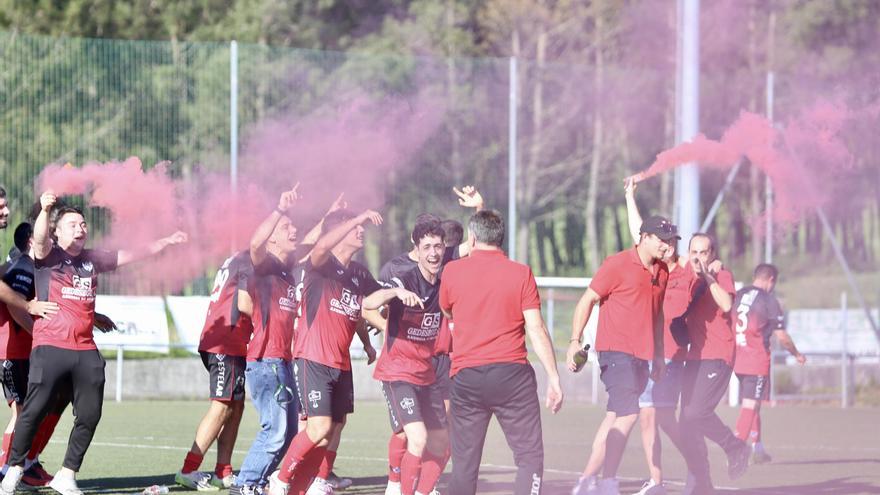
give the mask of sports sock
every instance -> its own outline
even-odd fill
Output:
[[[429,451],[426,451],[422,458],[421,469],[416,491],[423,494],[428,494],[433,490],[445,468],[448,458],[445,453],[439,457]]]
[[[406,447],[407,443],[406,438],[399,438],[396,434],[392,433],[388,445],[389,472],[388,477],[389,481],[396,482],[400,482],[400,470],[402,458],[406,452]]]
[[[60,418],[60,414],[49,413],[43,420],[39,426],[33,441],[31,448],[26,457],[28,459],[36,459],[48,444]]]
[[[305,429],[298,433],[293,439],[279,467],[279,471],[278,479],[287,484],[295,475],[299,467],[309,452],[315,448],[316,444],[308,436]]]
[[[336,451],[326,450],[320,465],[317,475],[317,477],[322,479],[327,480],[333,468],[337,454]]]
[[[297,466],[295,474],[290,480],[288,495],[303,495],[309,488],[312,483],[313,479],[317,476],[319,468],[325,457],[326,447],[314,447],[306,456],[301,463]]]
[[[221,479],[233,474],[233,470],[231,464],[216,463],[214,472],[217,477]]]
[[[760,410],[756,410],[755,413],[754,418],[749,436],[752,442],[757,444],[761,442],[761,429]]]
[[[185,458],[183,466],[181,470],[182,474],[187,474],[197,470],[200,466],[204,456],[201,454],[194,453],[192,452],[188,452]]]
[[[0,452],[0,466],[7,464],[14,434],[14,433],[4,433],[2,441],[2,452]]]
[[[750,408],[742,407],[737,420],[735,428],[735,436],[741,440],[745,441],[748,439],[749,435],[755,415],[755,410]]]
[[[401,491],[402,495],[412,495],[414,494],[421,470],[421,458],[412,454],[407,451],[404,455],[401,464]]]

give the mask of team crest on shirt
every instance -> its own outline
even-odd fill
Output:
[[[83,270],[87,271],[92,272],[94,267],[92,262],[90,261],[83,261],[82,266]]]
[[[351,282],[357,287],[359,287],[359,279],[356,277],[352,277]]]
[[[409,397],[404,397],[400,402],[401,408],[405,410],[407,414],[412,415],[415,404],[413,399]]]
[[[349,289],[343,289],[341,296],[337,299],[333,297],[330,301],[330,309],[334,312],[345,316],[353,321],[357,321],[360,317],[361,307],[357,295],[353,294]]]

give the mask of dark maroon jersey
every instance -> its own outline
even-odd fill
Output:
[[[435,381],[435,374],[431,359],[435,351],[435,343],[441,327],[442,316],[439,305],[439,278],[433,285],[426,280],[417,267],[404,274],[398,279],[402,287],[418,295],[424,305],[424,309],[420,307],[407,307],[396,297],[388,303],[388,316],[385,342],[374,373],[374,378],[384,381],[402,381],[419,385],[429,385]]]
[[[93,337],[95,299],[98,286],[98,274],[115,270],[118,260],[118,251],[84,249],[78,256],[73,256],[55,245],[45,258],[36,260],[35,286],[38,299],[58,303],[60,311],[50,319],[37,319],[34,324],[33,335],[33,347],[47,345],[74,350],[88,350],[97,349]]]
[[[32,343],[32,336],[13,319],[5,304],[0,303],[0,359],[28,359],[31,351]],[[29,300],[33,298],[35,293],[34,282],[34,262],[29,256],[20,254],[0,270],[4,273],[2,279],[6,284]]]
[[[777,299],[771,294],[759,288],[752,286],[748,286],[737,291],[734,306],[736,317],[734,324],[736,348],[734,369],[736,373],[750,375],[769,376],[770,366],[770,338],[775,330],[784,329],[785,325],[784,313]]]
[[[308,260],[303,267],[301,313],[296,325],[297,334],[294,357],[307,359],[336,369],[351,370],[349,349],[358,323],[361,318],[361,305],[363,297],[381,288],[365,266],[353,261],[346,268],[334,256],[330,256],[329,260],[317,268]]]
[[[295,292],[294,270],[270,254],[264,262],[254,268],[254,274],[248,282],[248,292],[253,300],[253,336],[248,346],[246,358],[250,361],[265,358],[279,358],[291,361],[291,353],[294,329],[294,321],[296,317],[298,304]]]
[[[212,353],[234,356],[246,356],[248,343],[254,330],[250,317],[238,311],[238,290],[247,290],[248,279],[252,276],[254,271],[249,252],[243,251],[225,260],[216,274],[205,321],[200,339],[199,350]]]

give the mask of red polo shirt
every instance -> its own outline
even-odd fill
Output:
[[[669,275],[668,269],[662,261],[656,260],[650,268],[646,268],[639,257],[635,247],[606,258],[592,279],[590,288],[601,297],[596,342],[596,351],[614,351],[626,353],[645,360],[652,360],[654,352],[653,327],[655,318],[659,316]]]
[[[451,262],[444,268],[440,289],[440,304],[442,309],[452,314],[454,319],[454,352],[452,356],[451,375],[456,374],[461,369],[499,363],[528,363],[525,343],[524,310],[540,309],[540,299],[534,277],[530,268],[526,265],[509,260],[502,250],[474,250],[469,257]]]
[[[670,329],[671,321],[684,313],[687,308],[690,298],[690,284],[693,274],[689,273],[687,267],[678,266],[677,262],[670,271],[663,304],[664,318],[664,348],[665,358],[674,361],[684,361],[687,353],[687,346],[679,347],[672,336]]]
[[[686,318],[691,343],[687,356],[687,360],[701,360],[720,359],[725,361],[728,365],[733,366],[734,351],[735,347],[734,332],[729,312],[722,312],[714,300],[708,288],[706,288]],[[719,285],[734,298],[735,288],[732,273],[723,268],[715,277]],[[690,289],[692,296],[698,285],[699,280],[690,265],[687,269],[691,278]]]

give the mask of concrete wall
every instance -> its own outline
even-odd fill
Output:
[[[202,399],[208,396],[208,376],[200,360],[196,358],[126,360],[123,365],[122,399]],[[806,386],[811,389],[820,388],[835,389],[840,385],[840,367],[831,365],[809,365],[804,367],[796,366],[779,366],[776,371],[777,381],[783,381],[783,375],[796,387]],[[561,376],[563,388],[566,394],[566,401],[590,402],[592,394],[592,368],[588,365],[578,375],[563,371]],[[356,400],[383,400],[380,384],[372,378],[373,366],[367,366],[365,361],[353,361],[353,368]],[[880,367],[876,364],[858,364],[853,371],[854,384],[880,384]],[[116,392],[116,360],[108,359],[106,370],[105,399],[114,400]],[[546,385],[545,376],[540,365],[535,363],[539,396],[543,397]],[[604,387],[599,382],[599,403],[605,403]]]

